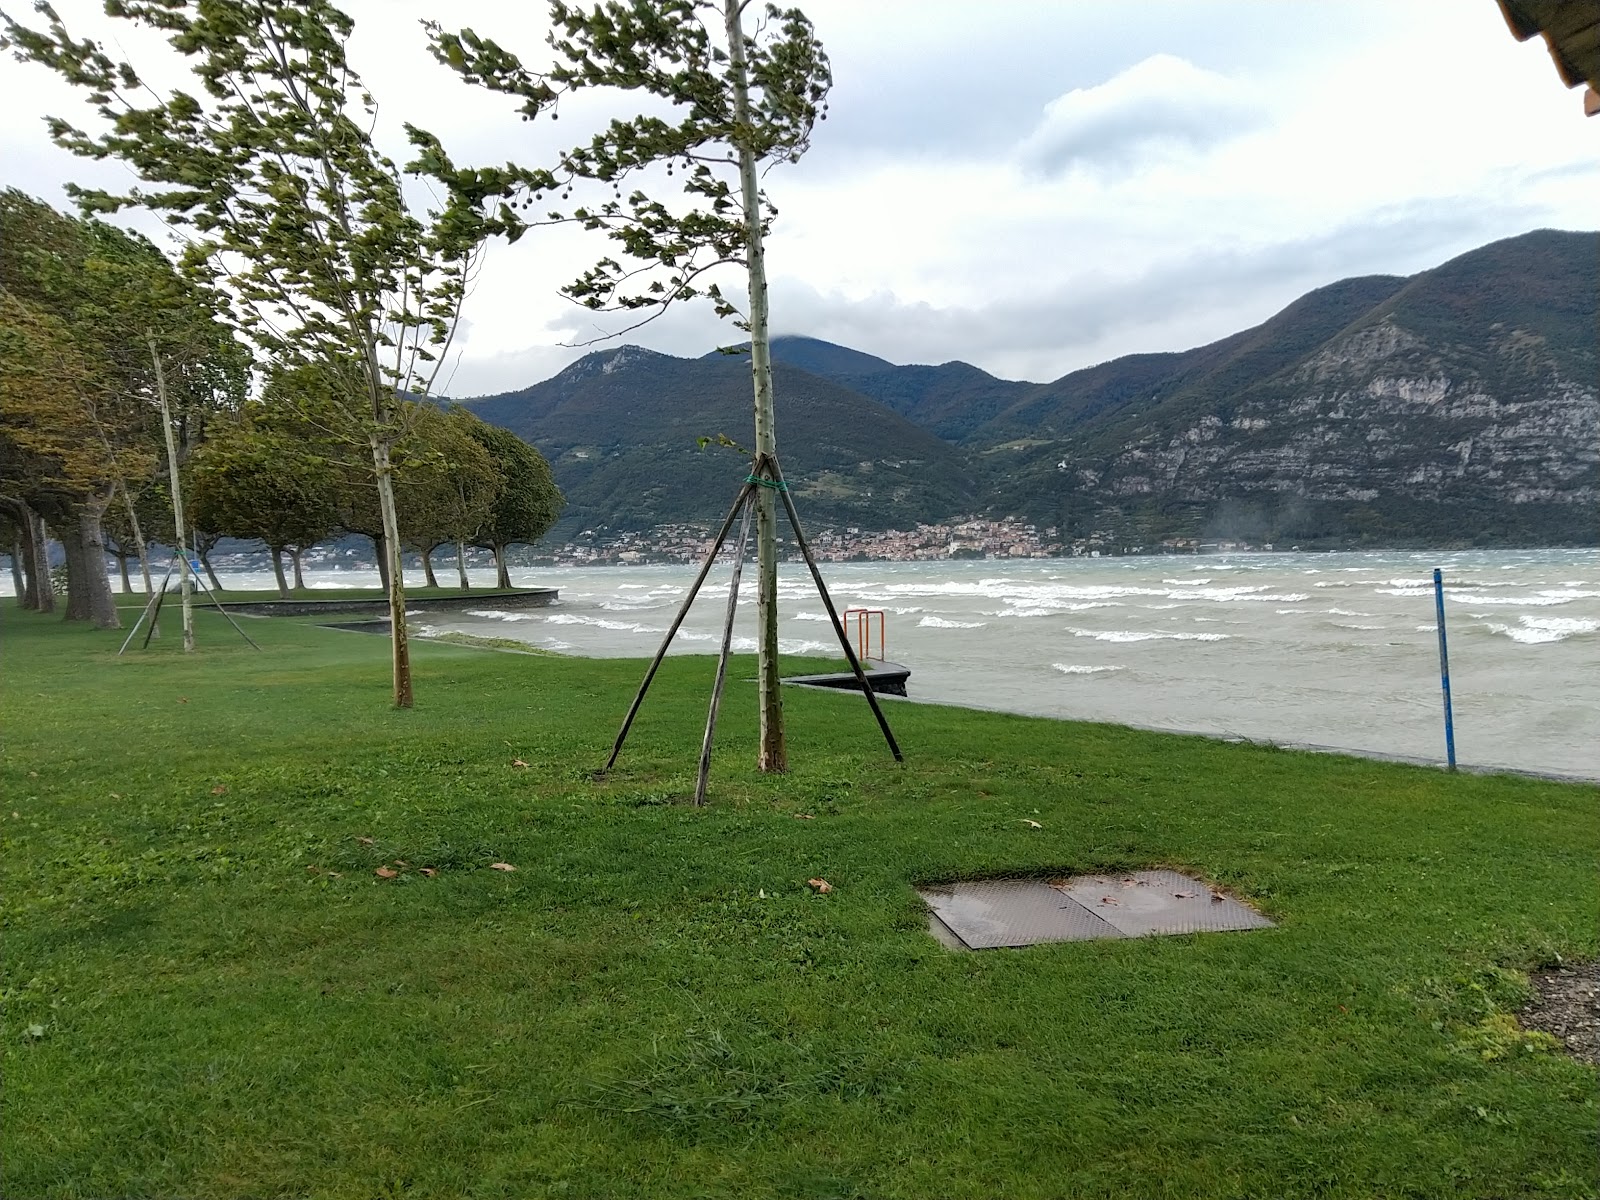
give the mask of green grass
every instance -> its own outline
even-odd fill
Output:
[[[858,695],[786,691],[794,773],[769,779],[755,773],[751,664],[733,666],[709,807],[686,807],[712,666],[704,657],[668,661],[614,775],[593,780],[642,665],[415,643],[418,707],[388,709],[385,641],[282,619],[249,623],[259,655],[203,610],[199,653],[185,660],[174,636],[118,659],[119,638],[8,610],[3,615],[4,1123],[5,1197],[1209,1197],[1594,1197],[1597,1077],[1510,1022],[1533,964],[1595,955],[1596,789],[1521,778],[1452,776],[1428,769],[932,706],[890,707],[908,762],[892,764]],[[1256,932],[952,954],[930,939],[912,883],[991,874],[1066,873],[1157,864],[1193,869],[1253,900],[1280,925]]]

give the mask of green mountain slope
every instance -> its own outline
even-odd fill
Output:
[[[1302,545],[1593,544],[1600,540],[1600,362],[1600,234],[1544,230],[1490,244],[1410,278],[1377,276],[1347,279],[1310,292],[1259,326],[1184,352],[1129,355],[1040,384],[999,379],[963,362],[908,367],[811,337],[776,338],[779,445],[809,522],[886,529],[968,513],[1020,517],[1110,546],[1151,545],[1162,540],[1234,538]],[[696,438],[720,433],[747,443],[752,422],[747,356],[715,353],[691,361],[626,347],[587,357],[552,379],[523,391],[466,402],[484,418],[512,429],[547,452],[572,506],[562,528],[643,529],[662,522],[706,522],[721,514],[745,468],[727,449],[697,450]]]
[[[690,360],[630,347],[588,355],[553,378],[522,391],[463,402],[483,419],[513,430],[547,455],[569,503],[561,529],[643,530],[662,523],[707,523],[721,518],[747,471],[744,457],[724,447],[699,448],[697,438],[723,435],[745,446],[752,440],[753,414],[748,360],[718,356]],[[781,363],[774,368],[780,455],[803,519],[810,525],[906,526],[971,511],[979,503],[958,450],[882,406],[829,381]]]

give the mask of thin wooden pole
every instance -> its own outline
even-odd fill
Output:
[[[172,572],[173,562],[169,562],[169,566],[160,592],[152,590],[145,606],[118,652],[118,657],[124,653],[137,633],[140,626],[147,618],[151,618],[151,633],[155,630],[153,611],[159,609],[163,597],[169,584]],[[148,646],[151,637],[147,636],[144,646]]]
[[[806,538],[796,510],[776,459],[770,456],[759,457],[753,475],[768,475],[779,485],[776,489],[784,504],[795,537],[844,652],[896,761],[904,761],[902,753],[878,702],[876,695],[862,668],[832,601]]]
[[[601,774],[610,770],[615,764],[630,728],[652,681],[672,641],[685,618],[700,588],[703,584],[736,518],[754,490],[755,484],[745,483],[729,511],[697,576],[664,638],[644,678],[616,737],[611,753]]]
[[[160,612],[166,596],[174,564],[178,562],[178,556],[174,555],[173,559],[169,563],[168,571],[163,583],[162,589],[157,593],[145,639],[141,645],[141,649],[147,649],[150,641],[156,630]]]
[[[1448,770],[1456,771],[1456,757],[1453,726],[1453,720],[1446,634],[1444,599],[1441,570],[1436,568],[1433,572],[1436,605],[1439,651]]]
[[[747,551],[752,512],[755,506],[753,497],[745,503],[730,585],[726,616],[712,696],[710,702],[700,758],[694,801],[696,806],[703,806],[707,788],[714,736],[720,702],[724,687],[736,613],[742,570]]]
[[[204,592],[211,605],[220,612],[246,643],[259,652],[262,648],[253,641],[221,603],[216,598],[210,587],[197,574],[195,578],[198,585]]]

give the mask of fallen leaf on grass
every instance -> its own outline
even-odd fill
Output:
[[[342,873],[329,871],[327,875],[331,878],[342,878]]]
[[[375,869],[375,875],[384,879],[393,879],[399,876],[399,872],[387,866],[382,866]]]
[[[1019,821],[1034,829],[1042,829],[1043,827],[1041,822],[1027,818],[1023,818]]]
[[[818,878],[812,878],[807,880],[808,885],[821,895],[833,891],[832,885],[824,879]]]
[[[517,870],[516,866],[508,863],[500,862],[490,864],[490,868],[506,872],[511,872]]]
[[[187,697],[180,697],[177,702],[179,703],[186,704],[189,702]]]
[[[358,836],[355,838],[361,845],[371,846],[375,844],[374,839],[370,837]]]
[[[395,866],[406,867],[410,865],[406,860],[393,860]]]
[[[428,878],[434,878],[438,873],[436,869],[424,867],[420,869],[419,873]]]
[[[44,1036],[46,1031],[44,1025],[34,1024],[27,1026],[24,1032],[24,1039],[34,1041],[41,1040]]]
[[[525,761],[519,758],[517,758],[512,760],[511,765],[515,768],[526,768],[530,765]]]
[[[211,794],[215,796],[226,794],[227,790],[226,786],[219,785],[211,789]]]
[[[794,819],[811,820],[815,819],[813,814],[805,813],[797,813],[792,815]]]

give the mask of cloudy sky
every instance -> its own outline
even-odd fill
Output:
[[[1261,321],[1312,287],[1357,274],[1416,272],[1486,242],[1541,227],[1582,229],[1600,226],[1600,118],[1584,119],[1579,92],[1563,89],[1542,43],[1513,41],[1493,0],[1146,0],[1135,6],[1072,0],[802,0],[835,66],[830,115],[801,163],[772,170],[765,183],[781,214],[769,246],[775,332],[817,335],[899,362],[968,361],[1003,377],[1043,380],[1129,352],[1189,348]],[[504,100],[467,87],[427,57],[417,19],[427,15],[495,37],[536,65],[543,47],[540,5],[481,1],[350,0],[358,25],[350,56],[380,101],[382,134],[399,157],[403,120],[430,127],[461,162],[543,161],[552,148],[618,109],[602,103],[564,107],[559,125],[520,123]],[[605,249],[596,234],[537,230],[518,244],[490,250],[470,301],[448,391],[461,397],[523,386],[548,376],[587,350],[576,345],[623,326],[575,308],[556,291]],[[40,67],[0,63],[0,157],[5,182],[64,205],[65,181],[126,184],[121,167],[80,161],[52,146],[42,127],[46,112],[83,120],[81,101]],[[656,350],[694,356],[740,336],[702,307],[690,306],[626,337]],[[176,80],[162,44],[99,18],[97,1],[56,0],[76,33],[110,31],[147,77]]]

